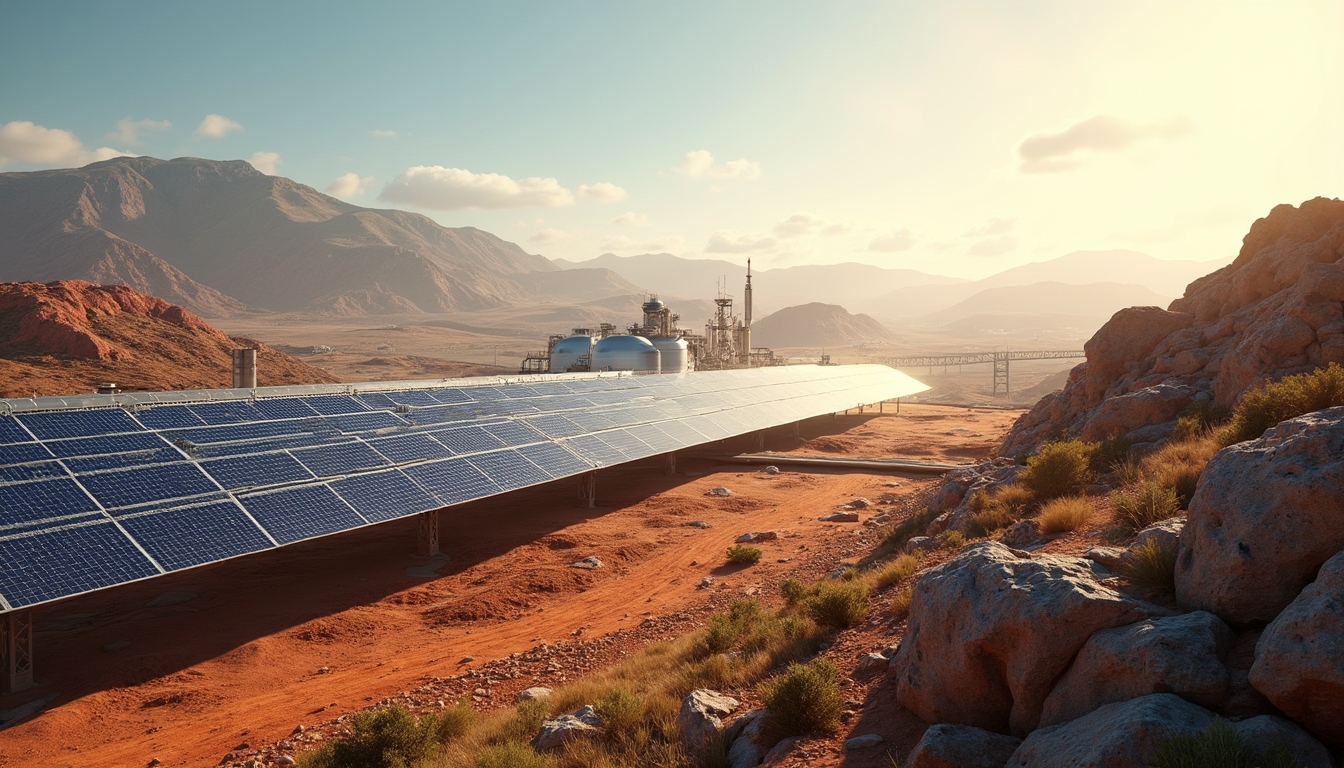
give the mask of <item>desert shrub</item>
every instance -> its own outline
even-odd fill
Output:
[[[500,741],[507,742],[527,742],[531,740],[540,728],[543,721],[550,715],[550,703],[544,699],[531,699],[520,702],[516,707],[514,715],[503,726],[500,733]]]
[[[941,536],[940,544],[943,549],[950,551],[954,551],[960,549],[966,543],[966,537],[963,532],[954,530],[946,532]]]
[[[891,617],[894,621],[901,621],[908,617],[912,598],[912,587],[905,587],[894,593],[889,604],[889,610]]]
[[[728,614],[716,614],[710,617],[705,636],[706,649],[710,653],[723,653],[732,648],[739,638],[761,614],[759,603],[751,598],[741,598],[733,601]]]
[[[309,756],[305,763],[306,768],[407,768],[416,761],[431,756],[436,749],[435,718],[428,717],[417,720],[404,706],[394,705],[382,709],[357,713],[351,719],[351,732],[349,736],[332,742]]]
[[[972,538],[979,538],[986,537],[1017,522],[1019,518],[1008,509],[995,504],[983,511],[970,515],[964,532]]]
[[[901,554],[874,574],[873,579],[874,586],[880,590],[908,579],[919,569],[920,557],[915,554]]]
[[[989,508],[991,503],[991,498],[987,491],[983,488],[979,488],[974,491],[968,501],[968,508],[970,512],[975,513],[983,512]]]
[[[881,547],[888,550],[901,550],[911,537],[922,535],[934,518],[942,512],[938,510],[925,510],[898,524],[885,536]]]
[[[460,739],[470,733],[475,723],[476,718],[468,700],[465,696],[455,706],[445,709],[436,715],[432,714],[423,716],[422,721],[427,720],[432,723],[432,731],[434,740],[441,745]]]
[[[1158,596],[1172,596],[1175,592],[1174,573],[1178,551],[1178,547],[1172,544],[1162,544],[1156,539],[1152,539],[1132,551],[1133,558],[1126,567],[1126,572],[1132,584],[1145,591]]]
[[[1094,444],[1089,461],[1089,468],[1095,475],[1114,471],[1114,466],[1129,459],[1129,451],[1132,446],[1132,442],[1128,436],[1122,433],[1109,437]]]
[[[838,725],[843,704],[838,691],[838,672],[833,664],[824,658],[819,658],[806,665],[792,664],[785,673],[762,685],[758,691],[762,700],[771,713],[771,728],[781,735],[802,735],[819,731],[830,731]]]
[[[746,546],[736,545],[727,549],[727,558],[730,563],[751,565],[759,562],[763,554],[762,549]]]
[[[1113,471],[1117,480],[1123,485],[1131,485],[1137,483],[1141,480],[1141,462],[1132,459],[1128,459],[1114,466]]]
[[[1182,442],[1173,441],[1143,459],[1140,465],[1140,476],[1145,480],[1152,480],[1162,487],[1176,490],[1178,508],[1187,508],[1206,465],[1220,447],[1216,438],[1206,436]]]
[[[870,599],[868,585],[860,580],[845,581],[841,580],[825,580],[815,585],[803,602],[804,612],[819,624],[840,629],[847,628],[863,620],[866,615]]]
[[[1075,531],[1085,526],[1092,510],[1091,504],[1085,497],[1075,496],[1074,497],[1058,498],[1046,503],[1041,509],[1038,518],[1042,533],[1053,534]]]
[[[1175,515],[1179,508],[1179,498],[1176,488],[1167,488],[1154,481],[1146,481],[1135,487],[1126,488],[1112,493],[1110,497],[1113,518],[1117,526],[1127,533],[1133,533],[1155,523],[1169,518]]]
[[[1095,476],[1090,463],[1096,448],[1092,444],[1072,440],[1046,444],[1036,456],[1029,458],[1026,468],[1018,475],[1017,482],[1031,492],[1034,499],[1039,503],[1079,493],[1092,483]]]
[[[780,586],[781,595],[788,606],[794,606],[806,595],[806,588],[801,581],[796,578],[790,577],[782,582]]]
[[[719,690],[731,686],[734,681],[734,669],[724,653],[714,653],[698,661],[687,664],[680,672],[682,684],[677,693],[682,696],[695,689],[704,688]]]
[[[1032,491],[1024,486],[1016,484],[1000,486],[993,496],[993,506],[1007,511],[1019,519],[1028,515],[1034,509],[1034,499]]]
[[[1332,362],[1326,367],[1312,372],[1286,377],[1280,381],[1254,388],[1244,393],[1234,409],[1230,423],[1219,434],[1220,443],[1227,445],[1257,438],[1270,428],[1287,419],[1327,408],[1344,405],[1344,367]]]
[[[477,754],[474,764],[475,768],[551,768],[553,761],[549,756],[538,753],[525,743],[511,741],[482,747]]]
[[[594,705],[594,709],[601,720],[603,733],[609,739],[628,741],[633,741],[643,721],[644,703],[640,697],[622,688],[614,688]]]
[[[1288,749],[1282,744],[1271,745],[1264,751],[1247,743],[1228,721],[1218,718],[1204,731],[1198,734],[1173,734],[1162,739],[1150,764],[1154,768],[1297,768],[1298,764]]]

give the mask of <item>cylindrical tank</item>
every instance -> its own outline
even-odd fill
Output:
[[[550,372],[564,372],[581,362],[588,363],[591,359],[593,340],[591,336],[585,335],[573,335],[560,341],[552,348],[550,358]]]
[[[653,345],[660,352],[660,372],[665,373],[681,373],[688,371],[689,357],[689,350],[687,342],[683,339],[678,337],[656,337],[651,340]]]
[[[606,336],[595,344],[592,355],[592,370],[597,371],[607,370],[618,371],[625,370],[648,373],[657,373],[660,369],[660,353],[649,340],[641,336],[627,335]]]
[[[233,388],[253,389],[257,387],[257,350],[253,348],[233,349]]]

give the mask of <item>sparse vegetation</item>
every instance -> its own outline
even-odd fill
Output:
[[[889,604],[889,610],[891,617],[894,621],[901,621],[908,617],[912,598],[912,588],[907,586],[897,591],[893,594]]]
[[[433,715],[426,715],[417,720],[402,705],[393,705],[382,709],[356,713],[351,720],[351,733],[348,737],[336,740],[304,756],[302,764],[305,768],[404,768],[433,754],[438,746],[438,719]]]
[[[1151,539],[1133,550],[1133,559],[1127,567],[1127,575],[1133,585],[1155,596],[1172,596],[1175,592],[1174,573],[1178,551],[1176,546],[1169,544],[1164,545],[1156,539]]]
[[[513,742],[487,745],[480,749],[473,764],[475,768],[552,768],[554,761],[548,756],[538,753],[525,743]]]
[[[736,545],[727,549],[727,558],[730,563],[739,564],[752,565],[758,563],[763,555],[763,551],[759,548]]]
[[[1206,465],[1221,446],[1215,438],[1207,435],[1182,442],[1172,441],[1157,451],[1145,457],[1140,464],[1139,473],[1141,480],[1153,481],[1163,488],[1174,489],[1179,509],[1187,508]]]
[[[1102,474],[1114,471],[1115,466],[1128,460],[1132,442],[1127,435],[1122,433],[1109,437],[1094,444],[1089,461],[1089,467],[1094,474]]]
[[[782,736],[801,735],[819,731],[831,731],[838,725],[843,704],[838,691],[838,672],[833,664],[824,658],[818,658],[806,665],[792,664],[786,673],[775,678],[762,685],[759,690],[762,701],[772,714],[770,726]]]
[[[868,584],[861,580],[824,580],[814,585],[802,602],[803,611],[819,624],[840,629],[847,628],[863,620],[866,615],[870,600]]]
[[[781,595],[785,601],[786,605],[791,607],[796,605],[806,594],[806,588],[801,581],[796,578],[791,577],[784,580],[780,586]]]
[[[1298,764],[1288,749],[1282,744],[1273,744],[1264,751],[1247,743],[1228,720],[1218,719],[1200,734],[1177,734],[1165,737],[1159,744],[1150,766],[1154,768],[1297,768]]]
[[[612,688],[602,699],[596,702],[594,708],[601,721],[604,735],[607,739],[631,743],[639,740],[639,731],[643,723],[645,707],[642,699],[624,688]]]
[[[872,575],[871,582],[876,589],[884,589],[908,579],[919,569],[921,556],[917,554],[901,554]]]
[[[960,549],[966,543],[966,535],[961,531],[947,531],[942,535],[939,543],[942,548],[948,551],[955,551]]]
[[[1132,534],[1155,523],[1169,518],[1175,515],[1179,508],[1179,498],[1175,488],[1165,487],[1154,481],[1145,481],[1134,487],[1125,488],[1110,494],[1110,500],[1113,517],[1118,528],[1126,534]]]
[[[1092,458],[1096,451],[1096,445],[1075,440],[1050,443],[1045,445],[1038,454],[1028,459],[1026,468],[1018,476],[1017,482],[1029,491],[1036,502],[1043,504],[1051,500],[1080,493],[1093,482],[1095,474],[1091,467]]]
[[[1344,405],[1344,368],[1334,362],[1313,372],[1286,377],[1280,381],[1254,388],[1244,393],[1234,409],[1230,423],[1218,433],[1219,442],[1224,446],[1256,438],[1282,421],[1327,408]]]
[[[708,653],[723,653],[730,649],[748,628],[751,622],[760,616],[760,605],[752,598],[742,598],[734,601],[728,614],[716,614],[710,618],[705,633],[705,643]]]
[[[1055,534],[1075,531],[1084,527],[1092,511],[1092,505],[1086,497],[1076,496],[1055,499],[1043,505],[1038,517],[1042,533]]]

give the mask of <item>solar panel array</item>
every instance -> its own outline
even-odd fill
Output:
[[[288,394],[294,387],[215,392],[218,399],[200,402],[139,402],[129,406],[33,411],[34,401],[0,401],[10,412],[0,416],[0,610],[19,608],[507,492],[590,471],[924,390],[920,383],[886,366],[791,366],[678,375],[538,377],[485,385],[466,380],[379,390],[379,384],[310,388],[311,394]]]

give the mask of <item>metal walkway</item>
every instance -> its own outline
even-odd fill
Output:
[[[1006,351],[996,351],[942,355],[926,355],[876,358],[871,361],[898,369],[913,368],[929,368],[981,364],[989,363],[993,365],[993,396],[998,397],[1001,389],[1004,396],[1010,395],[1010,375],[1009,362],[1013,360],[1038,360],[1083,358],[1086,354],[1081,350],[1050,350]]]

